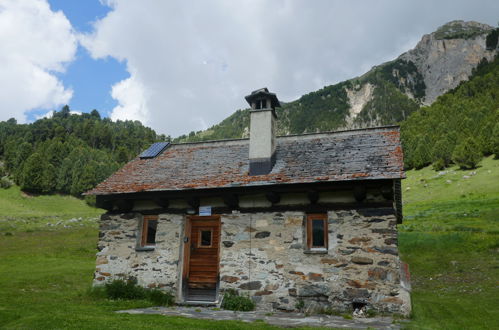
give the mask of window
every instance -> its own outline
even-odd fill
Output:
[[[146,215],[143,219],[142,226],[141,241],[141,245],[142,247],[147,246],[154,246],[155,244],[156,232],[157,227],[158,217],[157,215]]]
[[[328,245],[328,237],[327,218],[327,214],[309,214],[307,217],[307,224],[306,228],[307,232],[307,248],[310,250],[322,250],[327,249]]]
[[[198,243],[198,247],[212,247],[212,242],[213,234],[211,229],[201,229],[200,231],[199,229]]]

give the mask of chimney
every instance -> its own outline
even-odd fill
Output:
[[[276,117],[275,107],[280,107],[279,101],[274,93],[270,93],[267,88],[261,88],[253,92],[245,98],[251,107],[250,112],[250,132],[249,155],[249,175],[260,175],[270,173],[274,165],[275,161],[276,137],[275,138],[276,123],[277,115]]]

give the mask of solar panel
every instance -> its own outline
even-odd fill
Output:
[[[162,151],[168,147],[170,143],[168,142],[157,142],[152,144],[149,148],[141,153],[139,157],[142,159],[153,158],[160,154]]]

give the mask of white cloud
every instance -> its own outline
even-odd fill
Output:
[[[0,60],[0,120],[5,120],[13,116],[23,123],[26,119],[26,112],[36,108],[49,109],[66,103],[72,98],[72,90],[64,87],[55,73],[64,72],[66,64],[74,58],[76,50],[77,42],[72,30],[71,25],[62,12],[52,12],[46,1],[38,0],[0,0],[0,43],[1,47]]]
[[[254,89],[267,86],[284,101],[290,101],[307,92],[362,74],[373,66],[392,59],[415,44],[423,34],[431,32],[444,23],[454,19],[478,20],[495,25],[499,5],[494,1],[469,2],[448,0],[439,2],[427,0],[412,2],[389,0],[372,1],[284,0],[153,1],[100,0],[114,9],[96,23],[94,33],[83,37],[82,42],[95,58],[110,56],[126,62],[130,77],[112,87],[112,95],[120,104],[113,110],[112,118],[140,119],[162,133],[177,135],[217,123],[238,108],[246,107],[244,96]]]
[[[119,102],[118,106],[116,106],[111,114],[111,119],[116,120],[120,119],[123,120],[129,119],[130,120],[139,120],[145,125],[149,125],[149,112],[146,103],[146,92],[144,86],[133,77],[132,77],[115,84],[112,88],[111,96]]]

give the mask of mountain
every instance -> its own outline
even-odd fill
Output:
[[[488,25],[475,22],[453,21],[438,28],[435,32],[423,36],[415,48],[404,53],[394,60],[374,67],[363,75],[304,95],[297,100],[283,104],[282,108],[277,108],[278,122],[278,134],[283,135],[344,129],[369,127],[399,123],[422,106],[432,104],[439,96],[456,87],[469,78],[473,70],[484,58],[488,61],[492,61],[497,53],[497,30]],[[188,135],[178,137],[175,141],[193,141],[247,137],[249,133],[249,111],[239,110],[221,122],[205,131],[192,132]]]
[[[423,107],[414,113],[401,124],[401,137],[404,149],[405,167],[418,169],[430,164],[437,170],[441,170],[453,163],[464,169],[475,168],[484,155],[495,154],[499,159],[499,56],[492,61],[482,61],[474,70],[468,81],[463,82],[456,88],[439,97],[431,106]]]

